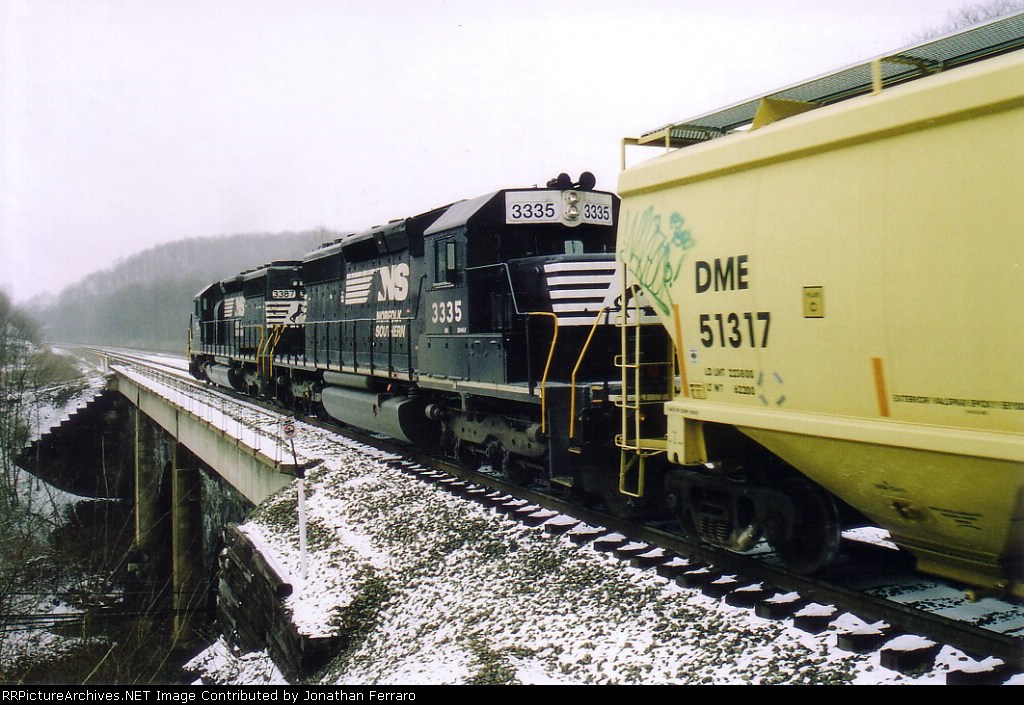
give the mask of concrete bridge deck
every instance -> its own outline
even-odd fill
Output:
[[[310,462],[308,458],[295,457],[280,434],[281,416],[238,402],[218,406],[215,398],[201,388],[197,390],[192,382],[168,374],[114,365],[111,385],[136,408],[254,504],[258,504],[291,482],[295,477],[297,468]]]

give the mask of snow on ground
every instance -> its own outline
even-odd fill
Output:
[[[26,622],[20,626],[9,623],[4,630],[0,649],[7,665],[28,662],[43,655],[48,658],[79,647],[86,640],[54,635],[45,624],[47,615],[52,615],[55,621],[80,611],[56,595],[68,586],[56,583],[47,577],[45,571],[35,580],[33,593],[11,594],[7,606],[10,618],[16,619],[18,614],[40,616],[38,623]],[[106,381],[98,371],[75,358],[84,376],[81,386],[76,384],[68,394],[58,385],[52,388],[40,390],[36,406],[30,419],[29,440],[35,440],[68,418],[70,414],[104,390]],[[77,503],[95,500],[58,489],[16,466],[12,466],[14,490],[24,508],[40,520],[43,527],[52,529],[65,520],[66,511]],[[67,354],[60,349],[54,348],[54,353]]]
[[[56,385],[52,388],[41,389],[38,393],[38,405],[30,419],[30,441],[34,440],[62,422],[76,409],[82,406],[105,389],[106,380],[98,369],[89,365],[77,358],[73,358],[82,373],[83,377],[79,385],[74,385],[70,390],[64,385]],[[66,351],[60,348],[52,348],[54,354],[69,355]]]
[[[69,388],[59,385],[37,392],[37,402],[29,419],[29,442],[34,441],[69,418],[71,414],[103,391],[106,385],[106,380],[97,369],[75,358],[83,377],[80,383]],[[92,500],[57,489],[18,467],[14,467],[16,492],[25,507],[34,513],[55,523],[66,508],[78,502]],[[68,355],[61,348],[53,348],[54,353]]]
[[[468,502],[381,463],[356,445],[299,423],[301,455],[324,458],[324,463],[310,472],[306,482],[308,522],[307,580],[303,581],[296,516],[297,482],[259,506],[242,528],[296,587],[286,603],[302,631],[314,635],[348,629],[353,642],[315,678],[324,684],[466,684],[470,683],[759,684],[780,683],[943,684],[945,670],[971,662],[963,654],[944,646],[937,671],[916,678],[880,667],[878,654],[860,655],[837,650],[834,630],[815,636],[793,629],[787,622],[767,621],[659,577],[652,571],[637,570],[610,556],[526,526],[488,508]],[[284,682],[266,654],[236,654],[220,641],[190,664],[203,683]]]
[[[190,662],[190,668],[204,673],[208,682],[254,685],[289,685],[287,681],[264,651],[242,655],[221,639],[207,648]]]

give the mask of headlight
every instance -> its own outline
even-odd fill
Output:
[[[563,218],[566,221],[572,221],[576,220],[581,216],[579,204],[581,201],[581,196],[577,191],[565,191],[563,197],[564,201]]]

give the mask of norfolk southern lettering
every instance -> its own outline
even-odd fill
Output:
[[[767,348],[772,314],[766,311],[721,312],[701,313],[698,318],[701,344],[706,348],[719,347],[739,348],[744,347]],[[748,255],[738,255],[722,259],[717,257],[712,262],[697,260],[695,264],[695,289],[697,294],[749,290]]]

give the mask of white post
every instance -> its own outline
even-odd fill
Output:
[[[300,476],[297,481],[298,501],[298,509],[299,531],[300,555],[301,577],[305,584],[307,577],[306,519],[305,496],[305,483],[304,476]]]
[[[296,429],[294,420],[289,419],[282,422],[281,427],[281,436],[289,440],[297,475],[297,507],[298,511],[301,579],[305,583],[307,576],[307,549],[305,491],[305,469],[299,466],[294,440]]]

